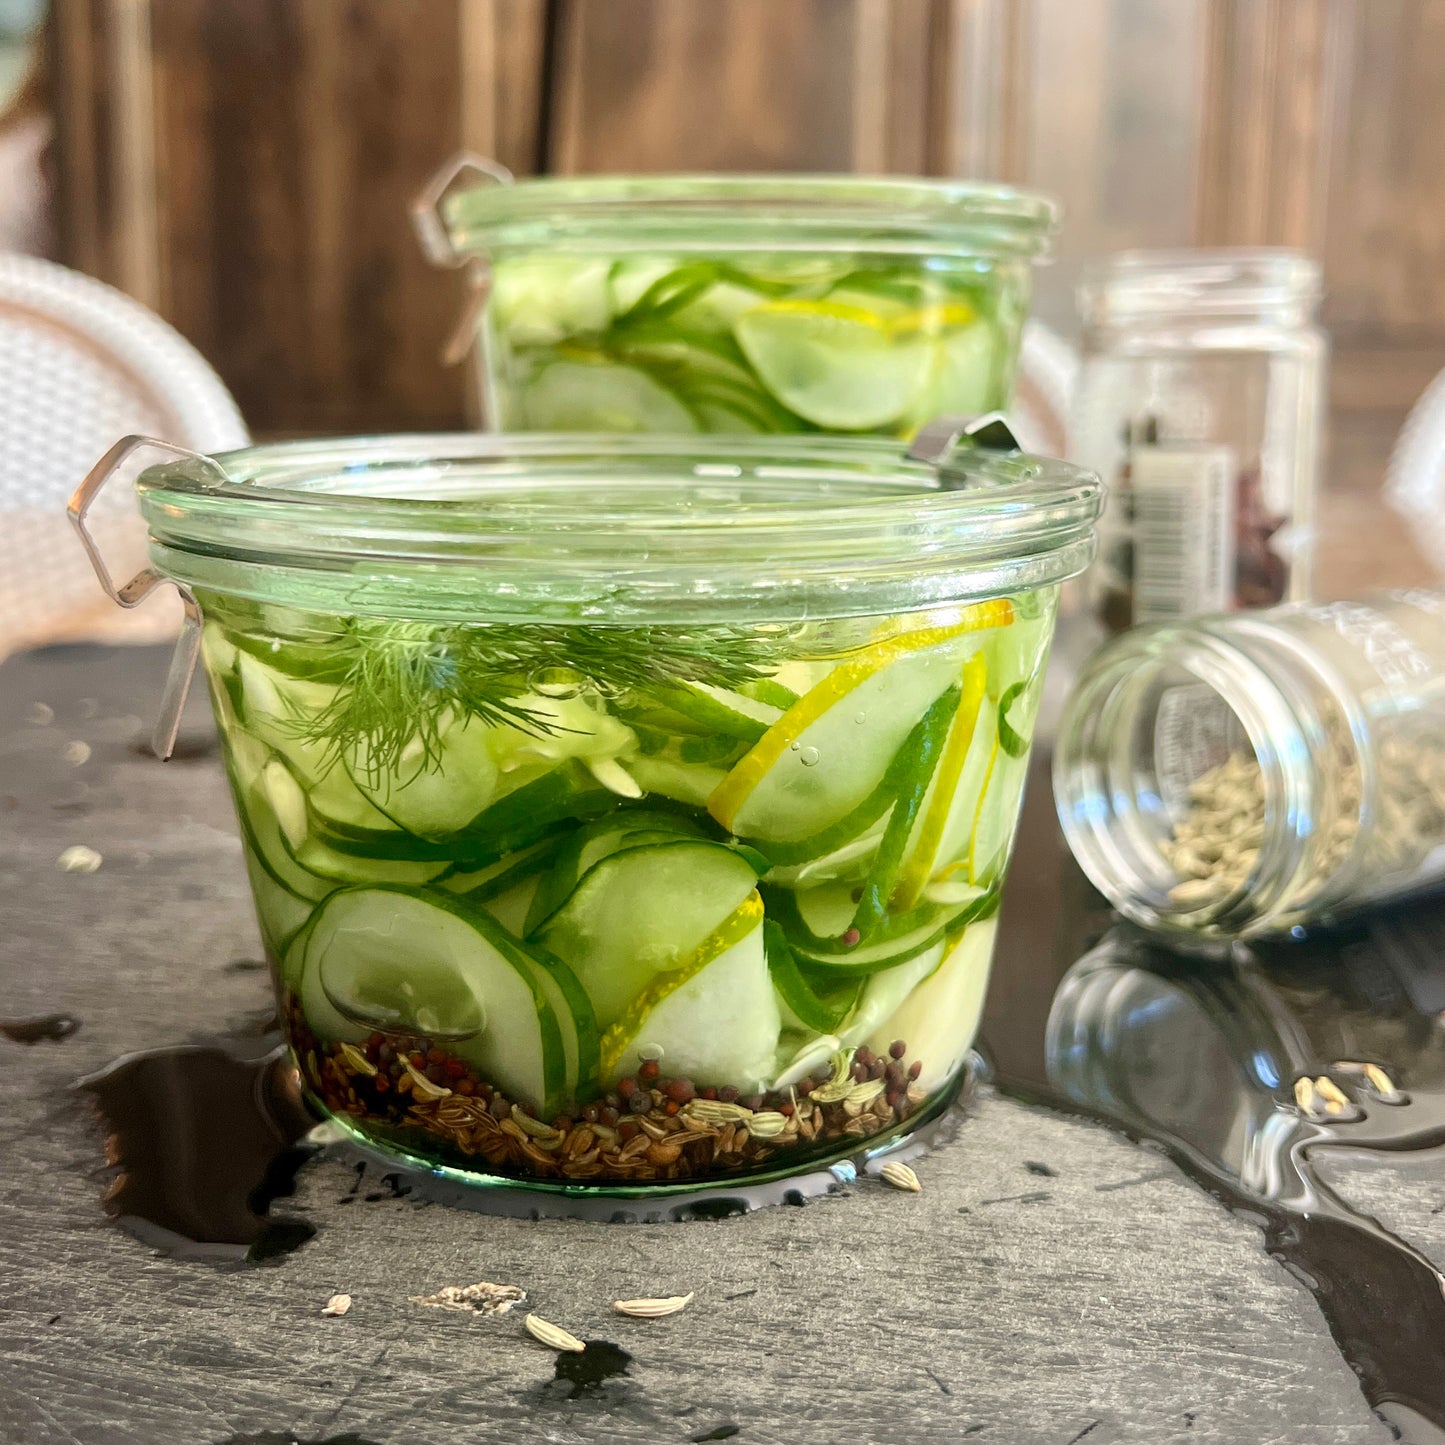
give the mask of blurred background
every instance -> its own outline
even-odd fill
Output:
[[[523,174],[694,169],[895,172],[1005,179],[1057,196],[1067,213],[1056,263],[1041,274],[1037,315],[1067,336],[1077,334],[1072,289],[1084,259],[1131,246],[1280,245],[1303,248],[1323,262],[1333,349],[1329,451],[1322,483],[1318,592],[1345,596],[1377,583],[1429,583],[1436,576],[1380,493],[1392,445],[1406,414],[1445,361],[1445,164],[1445,0],[49,0],[0,0],[0,250],[40,253],[110,283],[160,313],[216,367],[256,436],[447,427],[465,422],[465,376],[437,359],[462,303],[460,280],[424,264],[409,225],[408,202],[444,157],[469,147]]]

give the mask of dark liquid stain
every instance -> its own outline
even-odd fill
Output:
[[[117,1172],[104,1198],[105,1211],[138,1239],[174,1257],[233,1266],[273,1259],[295,1250],[315,1233],[304,1220],[268,1217],[271,1202],[293,1193],[296,1170],[315,1151],[301,1142],[314,1123],[302,1102],[293,1071],[276,1052],[250,1059],[217,1046],[197,1044],[129,1056],[79,1083],[95,1104],[107,1133],[106,1156]]]
[[[0,1036],[19,1044],[31,1045],[41,1042],[60,1042],[72,1036],[81,1028],[81,1021],[72,1015],[60,1013],[31,1019],[0,1020]]]
[[[1333,1192],[1318,1167],[1330,1149],[1412,1154],[1445,1146],[1445,1038],[1435,1021],[1445,1006],[1445,904],[1438,897],[1307,936],[1207,957],[1181,954],[1115,920],[1064,854],[1053,819],[1034,807],[1019,840],[1031,857],[1059,856],[1059,870],[1019,872],[1006,900],[997,969],[1010,985],[991,999],[984,1040],[1001,1088],[1016,1097],[1096,1118],[1163,1152],[1226,1207],[1262,1227],[1266,1250],[1312,1291],[1333,1337],[1377,1414],[1413,1445],[1445,1445],[1445,1278],[1425,1256]],[[1296,1079],[1329,1075],[1351,1099],[1338,1115],[1300,1110],[1293,1094]],[[1401,1090],[1394,1098],[1376,1093],[1362,1074],[1331,1068],[1340,1061],[1379,1064]],[[1046,780],[1037,778],[1031,799],[1048,798]]]
[[[574,1400],[598,1393],[607,1382],[627,1375],[633,1356],[612,1342],[600,1341],[587,1341],[585,1351],[562,1351],[557,1354],[554,1381],[570,1385],[566,1398]]]

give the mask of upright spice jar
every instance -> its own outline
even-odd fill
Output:
[[[1279,249],[1120,253],[1087,273],[1079,291],[1085,350],[1072,443],[1073,456],[1107,480],[1111,499],[1100,533],[1100,560],[1090,577],[1090,601],[1109,630],[1214,611],[1267,607],[1309,595],[1313,511],[1327,346],[1314,318],[1320,295],[1320,269],[1307,256]]]
[[[1055,801],[1068,842],[1084,871],[1124,914],[1143,924],[1221,938],[1283,931],[1445,880],[1445,594],[1417,590],[1388,593],[1366,602],[1287,605],[1256,614],[1219,615],[1137,630],[1103,647],[1087,665],[1063,716],[1054,762]]]

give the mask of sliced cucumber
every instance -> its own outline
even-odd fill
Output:
[[[801,971],[781,927],[772,919],[764,923],[764,940],[771,980],[778,995],[784,1026],[832,1035],[855,1008],[864,985],[862,979],[846,978],[839,982],[836,977],[815,985]]]
[[[780,300],[752,308],[739,317],[735,327],[737,341],[774,399],[816,426],[838,431],[863,431],[886,427],[907,413],[927,386],[933,359],[929,339],[917,333],[900,334],[873,309],[826,301]]]
[[[309,871],[297,861],[295,850],[283,825],[267,781],[277,779],[276,796],[281,799],[282,810],[294,811],[293,788],[299,796],[299,788],[283,765],[273,760],[267,764],[242,799],[240,811],[241,826],[247,849],[266,873],[284,890],[300,898],[316,903],[337,885]],[[305,839],[304,820],[301,835]],[[294,815],[289,822],[294,828]]]
[[[691,681],[659,695],[673,710],[701,726],[707,734],[721,733],[727,737],[753,743],[783,716],[783,709],[734,691]]]
[[[1028,770],[1028,755],[1011,756],[998,746],[994,753],[986,789],[978,804],[969,853],[969,881],[976,886],[991,887],[1001,882],[1017,824]]]
[[[727,776],[723,769],[704,763],[685,763],[659,757],[638,756],[628,763],[629,770],[645,794],[653,794],[704,809],[709,799]]]
[[[506,891],[525,878],[539,875],[550,863],[564,843],[560,835],[505,856],[490,864],[475,870],[451,869],[436,881],[448,891],[468,896],[474,903]]]
[[[533,873],[516,881],[511,887],[482,898],[472,895],[469,901],[484,909],[511,933],[520,938],[524,935],[526,919],[544,876],[539,873]]]
[[[608,362],[555,361],[545,367],[531,382],[520,398],[523,430],[570,431],[693,433],[698,430],[696,419],[680,400],[639,369]]]
[[[238,720],[252,735],[282,756],[302,780],[312,782],[330,771],[336,760],[327,742],[304,737],[306,724],[335,700],[338,690],[335,685],[312,682],[285,676],[246,651],[239,651],[236,658],[237,687],[232,698]]]
[[[836,667],[792,708],[735,767],[710,800],[709,808],[723,825],[756,842],[766,852],[769,843],[792,843],[824,833],[859,809],[866,809],[906,738],[926,711],[957,680],[964,658],[980,644],[976,633],[921,635],[930,640],[914,646],[906,635],[891,639]]]
[[[311,928],[305,952],[301,999],[308,1022],[322,1038],[333,1037],[338,1019],[350,1038],[374,1028],[415,1033],[440,1040],[510,1098],[545,1111],[560,1106],[566,1091],[568,1068],[563,1035],[540,974],[543,967],[489,916],[453,897],[395,888],[343,889],[326,901]]]
[[[587,991],[603,1029],[612,1025],[658,974],[677,969],[753,892],[757,875],[747,860],[723,845],[704,841],[685,840],[626,849],[595,864],[538,934],[541,944],[571,966]]]
[[[944,959],[947,946],[944,937],[939,937],[935,942],[904,963],[868,974],[856,1006],[845,1022],[834,1030],[844,1047],[855,1047],[870,1038],[897,1010],[912,991],[932,975]],[[886,1054],[887,1044],[879,1053]]]
[[[448,717],[430,743],[418,735],[402,754],[397,767],[383,769],[373,763],[365,748],[353,749],[346,758],[346,771],[358,791],[382,814],[400,828],[424,837],[443,837],[461,830],[489,804],[498,792],[498,770],[489,748],[491,730],[478,721]]]
[[[961,690],[954,686],[933,703],[905,742],[885,777],[885,785],[895,788],[895,800],[850,925],[865,942],[887,917],[889,902],[903,864],[908,843],[921,812],[929,785],[937,770],[958,704]]]
[[[611,262],[604,258],[588,256],[563,256],[552,252],[506,258],[494,264],[491,294],[488,307],[490,325],[514,347],[547,346],[578,335],[601,332],[609,322],[612,309]]]
[[[655,976],[607,1031],[602,1042],[602,1079],[607,1084],[636,1069],[642,1057],[661,1057],[669,1074],[688,1078],[697,1085],[729,1084],[748,1091],[764,1088],[773,1070],[782,1019],[770,980],[763,942],[762,907],[754,895],[677,967]]]
[[[865,1039],[869,1047],[883,1054],[896,1039],[906,1043],[909,1058],[923,1064],[917,1084],[926,1091],[936,1089],[954,1075],[972,1047],[982,1013],[987,988],[996,926],[992,917],[971,923],[940,965],[905,997],[898,1008]]]
[[[625,809],[585,825],[570,834],[535,892],[524,930],[527,935],[534,934],[569,898],[584,874],[607,857],[626,848],[701,836],[701,830],[682,814],[667,814],[643,809]]]
[[[299,896],[280,884],[262,863],[258,855],[248,845],[244,849],[244,858],[261,936],[268,956],[279,963],[286,955],[289,945],[310,918],[316,905],[313,900]]]

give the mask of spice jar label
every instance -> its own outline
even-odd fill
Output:
[[[1226,447],[1140,446],[1133,453],[1131,474],[1134,514],[1134,614],[1136,622],[1160,621],[1231,607],[1233,595],[1236,473],[1234,453]]]
[[[1244,728],[1223,697],[1203,683],[1171,687],[1160,697],[1154,732],[1154,765],[1159,794],[1172,820],[1179,821],[1191,808],[1190,788],[1197,779],[1221,765],[1236,752],[1252,753]]]

